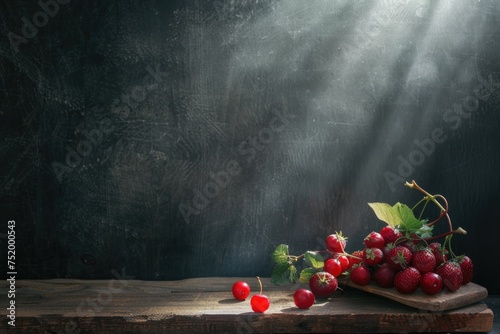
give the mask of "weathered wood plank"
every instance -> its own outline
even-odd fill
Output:
[[[292,296],[294,291],[299,285],[291,285],[279,287],[270,284],[269,279],[263,278],[264,292],[271,299],[271,307],[265,314],[257,314],[251,311],[249,300],[236,302],[231,293],[231,283],[241,278],[198,278],[178,281],[147,281],[131,280],[127,281],[38,280],[17,281],[16,305],[16,328],[18,333],[50,332],[57,333],[114,333],[118,332],[149,333],[220,333],[229,332],[256,333],[260,332],[315,333],[327,332],[348,333],[447,332],[486,332],[492,329],[494,313],[483,303],[479,302],[453,310],[437,312],[419,310],[376,295],[369,294],[347,287],[342,294],[341,290],[328,300],[320,300],[308,310],[301,310],[295,307]],[[250,283],[254,294],[257,290],[256,278],[242,278]],[[8,326],[5,320],[0,325],[0,330],[5,330]]]
[[[483,300],[488,297],[488,292],[486,288],[471,282],[457,290],[452,292],[444,289],[440,293],[430,296],[418,289],[413,294],[402,294],[393,288],[383,288],[379,287],[373,282],[365,286],[361,286],[349,281],[347,284],[352,287],[370,293],[382,296],[406,305],[420,309],[434,311],[443,311],[465,306]]]

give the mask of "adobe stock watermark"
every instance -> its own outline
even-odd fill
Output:
[[[52,170],[60,182],[71,172],[81,165],[84,158],[90,156],[94,150],[102,144],[105,138],[115,130],[116,126],[110,118],[105,117],[98,121],[91,130],[84,130],[80,133],[82,137],[74,146],[66,145],[65,148],[66,153],[64,162],[54,161],[51,165]],[[154,70],[149,64],[146,68],[147,73],[143,79],[141,85],[137,85],[131,88],[128,94],[122,94],[120,99],[115,99],[109,109],[111,113],[117,115],[119,119],[123,121],[130,117],[131,113],[144,101],[150,92],[157,89],[167,76],[167,73],[160,71],[160,64]],[[94,107],[90,110],[95,114],[99,109],[98,107]]]
[[[445,130],[457,130],[463,123],[464,119],[470,118],[472,113],[477,110],[481,101],[487,101],[493,92],[500,87],[500,82],[494,80],[491,74],[486,80],[479,74],[478,79],[479,83],[470,94],[465,97],[460,103],[454,104],[453,109],[445,109],[442,116],[445,125],[433,128],[427,138],[413,140],[416,148],[409,153],[407,157],[400,155],[397,158],[399,162],[397,169],[397,173],[389,170],[384,172],[385,179],[393,193],[396,189],[395,185],[399,183],[404,183],[415,172],[416,168],[424,164],[427,158],[435,152],[437,145],[444,143],[449,138]]]
[[[111,272],[114,277],[108,281],[107,286],[103,289],[98,291],[94,296],[88,297],[83,301],[80,302],[76,309],[78,317],[85,319],[88,323],[92,322],[95,317],[99,313],[108,305],[113,301],[113,296],[123,291],[128,285],[128,280],[133,280],[135,276],[126,275],[125,268],[122,268],[120,273],[113,269]],[[65,324],[64,331],[57,333],[72,334],[77,334],[82,331],[76,322],[72,320]]]
[[[211,171],[209,174],[211,181],[206,182],[200,190],[196,188],[192,190],[194,195],[190,203],[183,203],[179,204],[178,208],[186,223],[189,224],[191,215],[199,215],[231,182],[236,177],[242,172],[242,164],[249,165],[256,157],[258,152],[262,152],[270,143],[274,141],[277,135],[290,125],[291,120],[297,116],[292,114],[287,114],[274,108],[273,112],[274,116],[267,125],[254,135],[249,137],[238,145],[239,158],[226,161],[224,168],[216,172]],[[239,162],[240,158],[244,160]]]
[[[32,15],[31,20],[23,16],[21,19],[22,23],[20,34],[17,34],[10,31],[8,32],[7,36],[12,47],[18,53],[20,44],[26,44],[38,34],[39,30],[47,25],[50,19],[56,16],[60,10],[60,5],[68,4],[71,0],[39,0],[38,4],[42,10],[36,12]]]

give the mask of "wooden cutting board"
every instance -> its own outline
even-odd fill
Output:
[[[365,286],[358,285],[350,281],[344,281],[342,284],[373,294],[385,297],[403,304],[423,310],[436,311],[442,311],[454,309],[475,303],[488,297],[488,292],[486,288],[472,282],[460,287],[459,289],[453,292],[444,290],[435,295],[427,295],[418,288],[413,294],[404,294],[400,293],[394,288],[383,288],[379,287],[373,282]]]

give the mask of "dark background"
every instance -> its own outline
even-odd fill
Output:
[[[323,247],[325,236],[339,230],[349,238],[347,250],[359,249],[365,235],[384,226],[368,207],[367,202],[402,202],[412,206],[422,195],[402,185],[412,179],[432,193],[441,193],[448,199],[453,226],[466,228],[468,235],[453,237],[453,251],[469,255],[475,263],[475,282],[486,286],[491,293],[500,292],[497,266],[500,139],[499,3],[493,0],[469,2],[435,1],[152,1],[72,1],[47,8],[52,15],[38,14],[43,8],[34,1],[2,1],[0,8],[0,89],[1,165],[0,184],[2,233],[7,233],[7,220],[16,220],[16,259],[18,278],[111,278],[113,270],[144,280],[166,280],[205,276],[269,276],[273,266],[270,255],[276,244],[288,243],[293,254]],[[230,168],[233,173],[219,189],[213,188],[213,175]],[[428,143],[436,131],[441,131],[441,142]],[[6,253],[6,234],[1,234],[1,255]],[[213,193],[203,202],[198,193],[204,190]],[[31,30],[23,26],[38,19]],[[410,169],[403,161],[411,161],[416,165]],[[277,113],[285,120],[274,123]],[[443,221],[436,230],[447,230]],[[282,125],[278,133],[269,129]]]

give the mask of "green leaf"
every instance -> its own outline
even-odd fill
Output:
[[[396,227],[402,224],[402,219],[400,214],[396,206],[398,203],[394,206],[390,206],[389,204],[385,203],[367,203],[372,209],[377,217],[379,219],[385,222],[392,227]]]
[[[428,221],[426,220],[420,220],[415,217],[413,211],[407,206],[401,203],[397,203],[397,207],[404,223],[399,227],[400,231],[406,234],[406,235],[410,235],[414,234],[422,238],[428,238],[432,236],[432,228],[424,224]]]
[[[298,272],[295,266],[288,263],[283,263],[275,266],[271,275],[271,282],[276,285],[284,284],[289,283],[295,283],[298,278]]]
[[[271,282],[276,285],[285,284],[290,282],[290,266],[292,266],[288,263],[280,263],[282,264],[277,264],[274,268],[271,275]]]
[[[276,248],[272,254],[273,261],[277,264],[288,264],[289,256],[289,252],[288,245],[284,244],[279,244]]]
[[[310,278],[317,272],[317,270],[311,267],[307,267],[309,268],[305,268],[300,272],[300,276],[299,279],[300,283],[309,283]]]
[[[406,230],[417,230],[421,228],[423,224],[423,222],[417,219],[414,215],[413,211],[406,205],[398,202],[394,206],[399,214],[401,218],[402,222],[402,224]]]
[[[431,226],[423,225],[417,232],[416,230],[416,234],[420,236],[420,237],[424,239],[432,237],[432,233],[433,227]]]
[[[379,219],[396,228],[405,228],[409,230],[416,230],[423,226],[423,222],[419,220],[415,217],[413,212],[411,208],[404,204],[398,202],[392,206],[386,203],[367,203],[372,208],[376,215]]]
[[[428,221],[427,219],[420,220],[416,218],[411,208],[399,202],[392,206],[386,203],[368,203],[375,213],[378,218],[383,221],[396,228],[406,235],[409,236],[413,234],[425,239],[431,237],[433,228],[426,225]]]
[[[324,261],[323,257],[320,253],[311,251],[307,251],[304,256],[305,262],[310,266],[311,266],[316,269],[322,269],[324,266]]]

